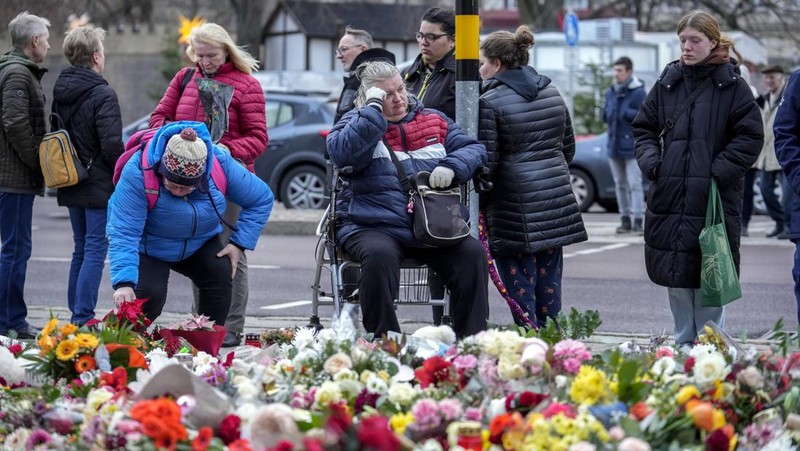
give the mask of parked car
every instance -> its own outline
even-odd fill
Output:
[[[271,187],[278,201],[282,202],[286,208],[317,209],[325,208],[328,204],[325,197],[326,165],[324,156],[326,136],[333,122],[334,110],[327,97],[321,96],[315,92],[276,90],[269,89],[265,91],[267,124],[269,142],[265,153],[255,161],[255,173]],[[149,116],[145,116],[123,128],[123,142],[135,132],[149,127]]]
[[[581,211],[587,211],[595,202],[607,211],[614,212],[618,211],[615,192],[615,187],[608,161],[606,150],[607,133],[603,133],[595,136],[577,139],[575,156],[569,167],[570,171],[572,186]],[[754,183],[754,201],[753,214],[767,214],[759,184],[758,176]],[[775,184],[775,191],[779,199],[782,197],[780,182]],[[643,178],[645,194],[649,185],[647,179]]]

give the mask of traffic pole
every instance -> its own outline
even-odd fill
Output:
[[[478,0],[456,0],[456,33],[455,37],[456,79],[456,121],[466,134],[477,139],[478,133],[478,99],[480,94],[479,67],[480,25]],[[478,217],[479,213],[478,196],[474,189],[474,185],[471,180],[467,185],[468,189],[468,203],[470,214],[470,226],[473,237],[478,238]]]

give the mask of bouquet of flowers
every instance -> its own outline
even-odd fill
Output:
[[[227,331],[225,327],[216,324],[206,316],[202,315],[196,316],[191,314],[188,318],[168,328],[159,330],[160,336],[168,341],[174,340],[178,337],[182,337],[198,350],[205,352],[213,356],[217,355],[221,346]]]

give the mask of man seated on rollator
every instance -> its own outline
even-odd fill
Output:
[[[410,180],[420,171],[429,171],[431,188],[440,189],[468,182],[476,171],[486,163],[487,154],[483,145],[463,132],[454,122],[438,111],[426,108],[408,93],[396,67],[386,62],[368,62],[356,69],[361,82],[354,110],[347,113],[333,128],[327,138],[327,148],[333,163],[347,181],[335,205],[337,216],[336,240],[351,257],[360,263],[361,269],[358,286],[365,330],[379,337],[390,331],[401,331],[393,306],[399,292],[400,264],[404,257],[419,259],[441,276],[450,292],[453,327],[458,337],[468,336],[486,329],[488,316],[488,266],[480,241],[470,236],[448,247],[423,247],[414,237],[408,192],[404,191],[389,152],[393,152]]]

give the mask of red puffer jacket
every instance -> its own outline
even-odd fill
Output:
[[[265,102],[263,89],[258,81],[253,77],[238,70],[230,61],[221,66],[213,77],[218,82],[234,86],[234,94],[228,109],[229,119],[228,129],[219,142],[229,148],[233,157],[244,162],[249,170],[254,172],[254,160],[266,150],[268,139],[266,125]],[[183,68],[173,77],[164,95],[150,117],[150,127],[159,127],[165,122],[185,120],[203,121],[204,114],[195,79],[204,76],[198,68],[192,80],[188,83],[180,96],[180,86],[188,68]]]

